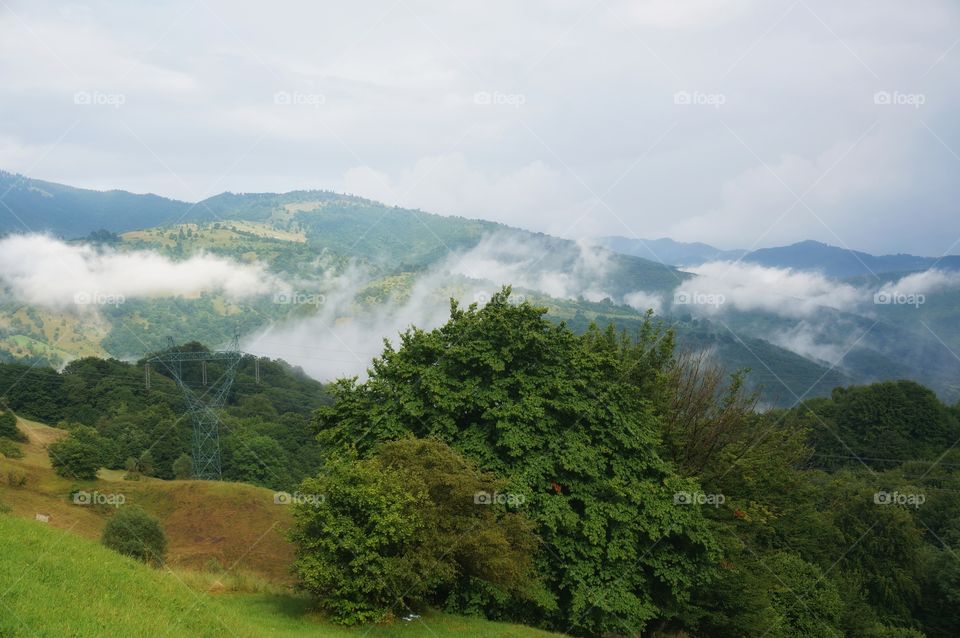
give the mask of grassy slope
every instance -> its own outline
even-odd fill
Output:
[[[29,443],[21,446],[25,453],[24,459],[0,459],[0,501],[9,507],[15,516],[32,519],[39,513],[51,516],[51,525],[91,539],[99,539],[106,521],[115,509],[110,506],[82,506],[71,503],[70,494],[74,488],[104,494],[123,494],[127,505],[137,504],[158,517],[164,526],[170,544],[168,560],[175,567],[206,568],[216,564],[237,572],[251,573],[275,583],[290,582],[288,567],[292,560],[292,547],[282,536],[291,519],[287,507],[274,504],[272,491],[244,484],[194,481],[164,481],[153,479],[125,482],[120,471],[100,470],[98,481],[72,481],[56,476],[50,466],[45,446],[65,434],[62,430],[20,419],[19,426],[29,437]],[[8,473],[27,476],[26,486],[18,487],[9,486]]]
[[[527,628],[430,613],[420,622],[402,622],[371,628],[348,629],[326,624],[308,612],[306,600],[290,595],[268,594],[212,594],[191,588],[172,571],[157,571],[105,549],[99,544],[43,524],[0,513],[0,636],[192,636],[303,636],[352,637],[461,636],[526,638],[551,635]]]

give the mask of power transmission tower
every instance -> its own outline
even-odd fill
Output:
[[[219,414],[234,380],[237,367],[243,355],[239,348],[239,336],[236,332],[228,349],[210,352],[178,352],[172,345],[169,351],[152,357],[148,362],[164,366],[180,388],[193,423],[193,457],[195,478],[205,480],[221,480],[221,469],[219,435]],[[183,363],[201,365],[202,389],[195,390],[186,384],[183,372]],[[223,364],[223,371],[218,378],[211,382],[207,376],[207,362],[217,362]]]

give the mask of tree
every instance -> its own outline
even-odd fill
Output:
[[[290,486],[289,462],[286,453],[277,441],[269,437],[243,432],[235,432],[223,440],[223,474],[225,479],[251,483],[257,485],[282,489]]]
[[[175,479],[180,480],[184,480],[192,478],[193,474],[193,462],[191,457],[184,453],[174,462],[172,469]]]
[[[155,468],[155,464],[153,456],[148,449],[141,454],[138,464],[140,472],[146,476],[152,476]]]
[[[125,480],[140,480],[140,466],[138,460],[134,457],[131,456],[126,459],[124,466],[126,473],[124,477]]]
[[[526,604],[518,614],[546,626],[592,633],[639,631],[653,618],[675,617],[686,607],[692,587],[712,577],[717,545],[699,508],[674,504],[675,493],[698,491],[696,481],[681,479],[660,454],[660,419],[653,407],[663,386],[657,375],[623,384],[625,373],[654,370],[669,349],[660,343],[634,342],[628,350],[611,335],[594,332],[582,337],[543,318],[547,309],[510,302],[508,289],[494,295],[486,306],[463,309],[452,302],[450,322],[430,332],[413,328],[402,334],[398,350],[387,344],[381,357],[374,360],[368,381],[340,380],[334,388],[336,404],[316,410],[321,443],[368,457],[380,442],[407,436],[436,437],[451,444],[481,467],[507,479],[511,490],[525,497],[544,544],[536,559],[554,597],[537,608]]]
[[[19,429],[17,425],[17,418],[10,410],[0,413],[0,438],[5,438],[16,441],[25,441],[26,437]]]
[[[863,463],[876,468],[888,469],[908,460],[924,458],[933,459],[951,448],[960,436],[960,424],[954,411],[941,403],[933,391],[911,381],[888,381],[865,386],[834,389],[831,397],[811,399],[795,409],[799,417],[806,420],[811,432],[811,443],[818,453],[819,465],[826,468],[858,467]]]
[[[101,540],[102,544],[120,553],[154,565],[162,564],[166,555],[167,542],[165,534],[159,521],[137,506],[121,507],[107,522]]]
[[[379,620],[407,609],[421,609],[427,604],[463,607],[468,600],[475,603],[487,597],[531,596],[534,588],[532,555],[537,543],[531,522],[521,514],[477,497],[504,489],[506,484],[480,472],[450,447],[438,441],[407,438],[383,445],[370,460],[334,459],[317,478],[305,480],[299,491],[307,496],[295,509],[296,524],[292,536],[298,548],[295,568],[304,587],[315,595],[321,608],[344,624]]]
[[[91,480],[96,479],[101,457],[100,451],[92,444],[81,440],[71,435],[49,445],[48,454],[53,468],[57,474],[63,477],[81,480]]]

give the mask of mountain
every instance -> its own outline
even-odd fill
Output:
[[[753,251],[739,250],[723,250],[701,242],[686,243],[664,238],[652,240],[634,239],[618,236],[610,236],[599,238],[598,243],[615,252],[642,257],[660,263],[679,267],[694,266],[713,261],[726,261],[737,260],[769,267],[816,271],[835,278],[846,278],[919,271],[935,268],[946,270],[960,270],[960,256],[926,257],[907,254],[877,255],[835,246],[812,240],[807,240],[784,246],[759,249]]]
[[[744,257],[745,261],[771,267],[790,268],[800,270],[817,270],[831,277],[842,278],[882,274],[886,273],[924,270],[935,267],[942,269],[960,270],[960,256],[953,255],[940,258],[915,256],[907,254],[883,255],[877,256],[867,253],[834,246],[810,240],[781,247],[760,249],[750,252]]]
[[[116,232],[175,222],[191,209],[191,204],[150,194],[135,194],[121,190],[99,191],[71,187],[0,171],[0,235],[16,232],[45,232],[64,237],[81,237],[99,229],[106,229]]]
[[[652,240],[642,239],[635,239],[618,236],[608,236],[597,239],[600,245],[619,253],[641,257],[664,264],[676,266],[695,265],[711,261],[737,260],[747,252],[743,250],[723,250],[701,242],[686,243],[667,238],[661,238]]]
[[[108,252],[145,254],[175,263],[200,255],[217,256],[258,267],[270,289],[236,299],[219,290],[177,293],[180,281],[168,282],[174,291],[152,296],[132,293],[120,305],[101,304],[92,312],[61,305],[28,304],[0,284],[0,360],[60,365],[83,355],[135,360],[165,346],[168,334],[214,347],[228,342],[238,329],[251,353],[288,359],[319,379],[363,373],[382,341],[413,325],[428,329],[446,321],[451,296],[464,304],[482,300],[503,284],[511,284],[516,295],[548,308],[549,316],[581,331],[592,321],[637,331],[648,307],[675,329],[681,348],[711,351],[729,369],[750,368],[752,384],[764,387],[764,401],[787,406],[803,395],[822,396],[838,385],[904,378],[920,381],[952,402],[960,398],[960,357],[960,287],[939,288],[920,306],[872,303],[874,291],[899,279],[894,273],[955,264],[960,258],[935,259],[905,255],[878,257],[812,242],[755,251],[724,251],[706,244],[607,237],[597,244],[568,240],[492,222],[385,205],[360,197],[319,190],[282,193],[223,193],[193,204],[147,195],[85,190],[3,174],[9,193],[4,201],[28,226],[44,228],[65,237],[83,237],[101,228],[113,232]],[[681,263],[740,258],[763,265],[823,271],[862,292],[863,300],[843,312],[824,306],[798,317],[766,305],[699,308],[674,297],[694,275],[642,255]],[[316,301],[306,306],[275,295],[285,286]]]

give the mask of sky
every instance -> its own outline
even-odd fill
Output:
[[[193,201],[224,191],[246,192],[325,188],[437,213],[484,218],[575,239],[608,235],[702,241],[724,248],[755,248],[811,239],[874,253],[960,254],[960,82],[960,4],[952,1],[704,0],[544,0],[464,2],[378,1],[347,3],[214,1],[91,3],[0,0],[0,169],[76,186],[148,192]]]

